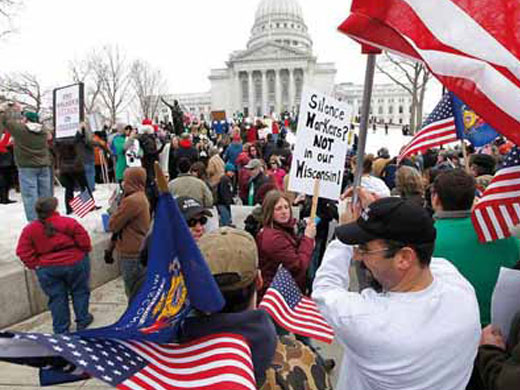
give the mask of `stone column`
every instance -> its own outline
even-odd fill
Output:
[[[289,69],[289,111],[291,111],[292,113],[295,103],[295,88],[294,73],[294,69]]]
[[[275,110],[278,117],[281,111],[282,90],[280,73],[280,69],[275,69]]]
[[[249,114],[250,118],[255,116],[254,109],[255,111],[254,98],[254,91],[253,72],[249,70],[248,75],[248,90],[249,96],[248,100]]]
[[[239,72],[235,72],[233,81],[234,99],[233,97],[234,105],[234,109],[233,113],[229,113],[232,115],[235,112],[241,112],[243,108],[242,105],[242,93],[241,89],[240,76]]]
[[[267,74],[267,70],[263,70],[262,73],[262,106],[263,114],[266,115],[269,113],[268,96]]]

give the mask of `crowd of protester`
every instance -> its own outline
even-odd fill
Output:
[[[265,312],[255,310],[281,264],[289,271],[304,294],[311,294],[344,348],[337,389],[475,389],[508,390],[520,388],[520,322],[516,316],[507,341],[491,323],[491,298],[501,267],[519,267],[520,247],[518,236],[480,244],[469,215],[512,145],[501,139],[478,151],[468,148],[467,167],[461,149],[432,150],[420,156],[400,161],[383,148],[375,155],[364,155],[358,203],[351,202],[356,150],[350,147],[344,172],[342,202],[319,199],[316,220],[310,220],[312,197],[287,191],[293,150],[286,137],[295,118],[279,121],[232,121],[209,123],[197,119],[180,130],[171,124],[154,125],[148,118],[135,128],[124,123],[92,133],[87,123],[71,141],[57,142],[32,113],[22,113],[14,107],[4,108],[0,114],[0,144],[0,203],[9,203],[9,190],[16,172],[1,161],[13,150],[28,224],[23,231],[16,253],[28,268],[35,269],[40,283],[48,297],[56,334],[70,331],[67,295],[72,296],[78,330],[91,323],[84,277],[88,277],[90,242],[88,234],[74,219],[60,216],[52,192],[54,177],[65,187],[66,213],[71,213],[68,203],[76,190],[87,191],[95,198],[95,184],[110,181],[121,183],[122,194],[113,206],[109,223],[115,256],[119,259],[128,301],[136,295],[147,269],[146,247],[158,193],[153,165],[158,161],[167,175],[169,192],[173,195],[227,302],[223,312],[208,316],[199,313],[186,320],[181,337],[186,340],[233,328],[250,340],[258,385],[264,389],[331,389],[330,372],[336,362],[322,358],[309,339],[293,337],[272,324]],[[231,207],[248,207],[243,229],[238,229]],[[359,288],[351,283],[351,266],[356,270]],[[219,226],[209,226],[213,218]]]

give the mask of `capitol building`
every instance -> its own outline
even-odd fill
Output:
[[[202,93],[173,94],[165,97],[168,101],[178,100],[184,110],[197,117],[202,117],[209,121],[211,112],[217,111],[224,112],[228,118],[240,112],[249,117],[259,117],[289,111],[298,111],[303,85],[314,88],[326,94],[335,95],[353,106],[354,114],[359,110],[361,85],[356,86],[346,83],[335,85],[336,68],[334,63],[319,63],[313,52],[313,42],[304,19],[302,9],[297,0],[261,0],[256,11],[255,19],[246,48],[231,53],[225,67],[220,69],[212,69],[209,76],[211,91]],[[403,101],[405,94],[393,85],[386,84],[382,87],[375,86],[373,98],[377,101]],[[399,105],[394,110],[384,106],[385,113],[378,116],[394,123],[407,123],[409,119],[408,99],[401,109]],[[160,110],[161,120],[169,120],[169,110],[163,106]]]

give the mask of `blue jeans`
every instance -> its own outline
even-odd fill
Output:
[[[43,197],[48,197],[52,196],[51,184],[52,182],[51,171],[51,167],[42,167],[38,168],[18,168],[19,176],[19,181],[26,217],[29,222],[37,219],[36,213],[34,209],[35,204],[38,198]]]
[[[53,330],[55,334],[65,333],[69,331],[70,323],[69,296],[72,296],[73,308],[78,329],[82,329],[91,322],[91,316],[89,313],[89,307],[90,289],[89,285],[90,271],[90,260],[87,254],[84,259],[73,265],[40,267],[36,271],[39,283],[44,292],[49,298],[48,305],[51,312],[53,323]]]
[[[217,210],[218,208],[220,226],[228,226],[232,223],[230,206],[222,205],[217,205]]]
[[[96,173],[94,161],[90,162],[85,162],[84,165],[84,169],[87,182],[89,188],[93,193],[95,190],[95,179]]]

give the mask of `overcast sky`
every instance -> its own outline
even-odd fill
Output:
[[[168,88],[172,93],[209,91],[210,87],[208,76],[211,68],[225,67],[225,62],[232,51],[245,49],[254,21],[255,13],[260,0],[179,0],[175,1],[159,0],[138,1],[106,0],[73,1],[69,0],[24,0],[24,4],[13,20],[17,32],[0,42],[0,72],[13,71],[29,71],[38,75],[46,86],[52,88],[69,82],[68,61],[81,57],[92,48],[107,44],[117,44],[126,52],[129,59],[140,58],[145,59],[162,71],[168,82]],[[350,81],[362,84],[364,77],[365,59],[360,53],[359,45],[337,31],[338,25],[347,17],[351,0],[299,0],[303,10],[305,20],[314,43],[314,52],[320,62],[336,62],[337,72],[336,83]],[[433,87],[430,100],[435,99],[439,88]]]

